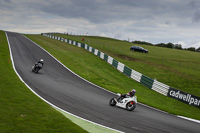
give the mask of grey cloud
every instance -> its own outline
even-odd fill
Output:
[[[87,20],[91,22],[92,23],[111,23],[111,22],[124,20],[124,22],[132,20],[132,21],[136,20],[138,21],[146,19],[156,19],[154,18],[161,19],[166,19],[168,16],[168,19],[162,21],[168,21],[174,17],[183,19],[191,15],[184,11],[188,9],[186,7],[188,3],[189,2],[184,2],[181,0],[164,1],[152,0],[139,0],[141,1],[135,0],[102,0],[97,1],[91,0],[64,0],[62,1],[49,1],[44,4],[44,3],[39,5],[35,5],[37,9],[43,12],[64,17],[71,18],[82,18]]]
[[[129,0],[125,1],[119,0],[111,0],[105,1],[107,0],[102,1],[84,0],[85,1],[73,0],[74,1],[69,0],[67,1],[53,1],[48,4],[39,5],[41,6],[36,5],[41,11],[52,14],[70,18],[82,18],[86,19],[91,22],[96,23],[100,23],[111,22],[115,21],[120,20],[140,19],[147,19],[144,17],[149,16],[151,16],[155,14],[160,14],[163,12],[165,12],[163,7],[165,6],[162,4],[157,3],[159,2],[145,1],[143,0],[139,2],[135,0]]]
[[[197,29],[199,29],[200,15],[200,1],[198,0],[158,0],[57,0],[59,1],[51,0],[0,0],[0,7],[1,27],[8,29],[13,29],[17,28],[17,30],[23,29],[23,31],[33,31],[33,27],[41,32],[46,31],[63,31],[70,30],[70,32],[79,32],[98,34],[111,35],[116,37],[119,39],[138,39],[146,41],[151,41],[152,43],[167,42],[177,42],[189,40],[194,40],[199,38],[198,36],[200,33]]]
[[[23,8],[29,10],[36,10],[50,15],[51,16],[56,15],[54,16],[59,16],[67,18],[81,18],[89,21],[92,23],[110,23],[112,22],[124,20],[124,22],[132,20],[133,21],[138,21],[146,19],[151,19],[168,17],[168,15],[173,15],[172,12],[177,12],[178,15],[175,17],[179,17],[183,14],[180,14],[180,10],[183,9],[181,5],[184,5],[184,1],[183,3],[182,0],[180,5],[180,0],[167,1],[163,1],[161,2],[157,0],[139,0],[141,1],[135,0],[80,0],[61,0],[57,1],[53,0],[46,0],[40,1],[36,0],[32,1],[26,0],[28,1],[22,0],[24,1],[20,2],[21,5],[17,2],[12,1],[13,5],[8,7],[11,9],[15,9],[17,7]],[[165,20],[163,21],[167,21],[169,20]],[[4,6],[5,8],[5,3]]]
[[[166,21],[165,24],[170,25],[172,23],[170,21]]]
[[[10,0],[2,0],[5,2],[10,3],[12,1]]]
[[[200,22],[200,9],[196,11],[195,11],[193,19],[194,22]]]
[[[189,8],[192,12],[193,10],[193,17],[192,18],[193,22],[200,22],[200,1],[198,0],[191,0],[193,1],[189,2],[188,7],[191,7]]]

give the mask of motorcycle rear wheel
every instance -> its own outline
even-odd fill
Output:
[[[115,106],[116,104],[116,102],[114,98],[112,98],[109,102],[110,106]]]

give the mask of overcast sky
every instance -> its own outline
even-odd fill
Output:
[[[182,47],[200,47],[200,0],[0,0],[0,30],[6,30],[15,32],[36,34],[34,33],[53,32],[66,32],[74,34],[83,34],[105,36],[125,40],[134,41],[136,40],[145,41],[156,44],[161,42],[166,43],[170,42],[175,43],[182,44]]]

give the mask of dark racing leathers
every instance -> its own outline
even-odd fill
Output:
[[[36,67],[37,68],[41,69],[43,66],[43,62],[39,62],[41,61],[37,62],[36,62],[34,67],[34,71],[36,71]]]
[[[132,92],[128,92],[127,94],[121,94],[121,96],[117,99],[120,103],[124,98],[127,98],[132,97],[136,94]]]
[[[43,66],[43,62],[38,61],[38,62],[35,63],[35,67],[38,67],[42,68]]]

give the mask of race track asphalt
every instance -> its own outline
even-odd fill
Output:
[[[180,133],[200,133],[200,124],[191,121],[185,120],[169,114],[158,111],[142,105],[138,104],[134,111],[127,111],[123,109],[116,107],[111,107],[108,103],[111,98],[115,96],[115,95],[111,93],[93,85],[89,83],[75,75],[59,63],[52,57],[47,53],[31,41],[20,34],[9,32],[7,32],[8,39],[10,44],[14,62],[16,70],[25,82],[39,95],[48,101],[56,106],[69,112],[73,114],[94,122],[114,129],[129,133],[135,133],[139,132],[148,133],[159,133],[163,132]],[[45,59],[44,60],[44,65],[43,69],[36,74],[31,71],[31,68],[33,64],[41,58]]]

